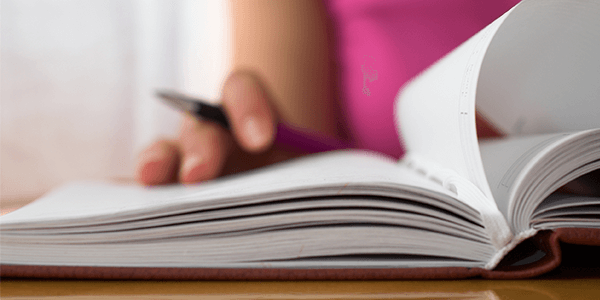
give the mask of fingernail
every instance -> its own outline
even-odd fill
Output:
[[[203,161],[202,157],[197,155],[193,155],[185,158],[182,167],[181,171],[184,178],[195,177],[192,173],[194,169],[201,165]]]
[[[266,126],[255,117],[248,117],[244,124],[244,128],[245,134],[250,145],[249,146],[255,149],[263,147],[267,143],[269,138]]]

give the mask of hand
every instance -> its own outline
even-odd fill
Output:
[[[214,123],[202,121],[191,115],[186,115],[182,123],[178,138],[174,140],[160,140],[149,146],[139,155],[136,171],[136,181],[146,185],[157,185],[177,182],[192,183],[213,179],[219,176],[247,170],[301,155],[273,146],[276,125],[278,118],[267,91],[258,77],[248,72],[234,72],[225,82],[222,93],[222,104],[231,124],[231,133]]]

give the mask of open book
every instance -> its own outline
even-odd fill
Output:
[[[166,279],[362,279],[490,277],[495,278],[534,276],[552,269],[560,262],[559,240],[600,245],[600,129],[521,136],[479,143],[476,136],[475,103],[486,103],[484,113],[493,121],[501,118],[488,98],[481,99],[479,82],[489,83],[514,74],[486,69],[486,80],[482,78],[488,52],[510,61],[510,52],[523,42],[536,49],[551,49],[549,41],[556,38],[556,27],[564,37],[579,36],[584,47],[539,53],[538,64],[563,60],[563,55],[579,55],[591,61],[564,67],[576,75],[580,69],[595,80],[569,80],[568,89],[585,90],[578,97],[593,96],[597,103],[600,39],[600,5],[593,2],[558,0],[526,0],[498,19],[403,88],[398,97],[396,116],[408,154],[399,162],[377,154],[358,150],[346,150],[317,154],[197,185],[187,186],[146,187],[93,182],[76,183],[57,189],[26,207],[0,217],[1,276]],[[519,243],[535,237],[541,250],[509,266],[498,268],[501,262]],[[521,94],[536,97],[536,86],[522,79],[518,89]],[[527,35],[546,39],[525,38],[512,40],[507,37]],[[562,105],[568,105],[568,91],[563,91]],[[494,41],[497,35],[504,37],[500,45]]]

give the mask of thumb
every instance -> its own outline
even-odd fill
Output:
[[[234,137],[241,148],[249,152],[254,153],[262,152],[270,148],[274,140],[275,130],[277,119],[271,105],[271,101],[260,79],[255,75],[249,72],[233,72],[224,83],[222,104],[230,120],[232,132]]]

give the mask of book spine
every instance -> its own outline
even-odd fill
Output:
[[[480,212],[481,218],[481,224],[485,227],[490,239],[491,244],[500,252],[513,240],[513,234],[505,218],[495,205],[491,205],[484,193],[473,183],[464,178],[454,171],[440,166],[433,162],[414,154],[407,154],[402,163],[412,170],[439,185],[456,197],[456,199],[470,206]],[[486,265],[486,269],[491,269],[497,264],[499,260],[496,255],[493,260]]]

